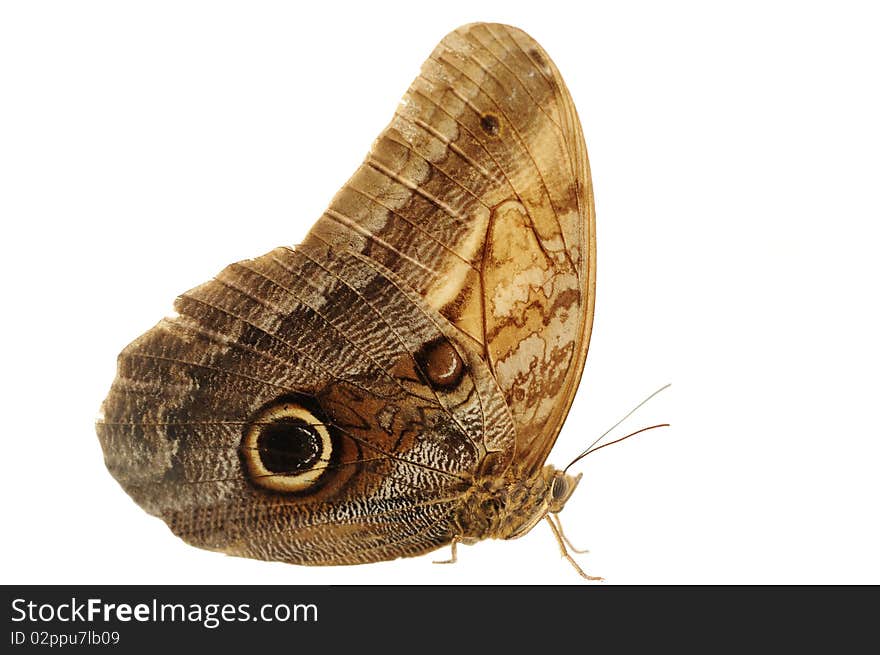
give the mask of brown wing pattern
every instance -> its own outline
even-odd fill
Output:
[[[103,407],[104,418],[97,426],[109,469],[139,504],[167,521],[174,532],[195,545],[250,557],[316,564],[372,561],[433,550],[451,539],[448,516],[488,453],[498,452],[505,467],[513,453],[513,424],[483,360],[463,349],[441,315],[425,309],[391,272],[357,254],[335,251],[314,242],[295,250],[280,248],[257,259],[230,265],[212,281],[183,294],[176,303],[177,317],[165,319],[120,354],[118,376]],[[322,484],[301,497],[255,486],[242,468],[242,436],[255,415],[281,397],[303,405],[330,430],[335,444]],[[459,351],[467,370],[453,389],[436,389],[424,380],[418,354],[423,345],[440,340]]]
[[[332,244],[359,251],[391,268],[437,310],[447,317],[488,362],[517,424],[517,460],[526,475],[543,464],[567,414],[584,365],[592,320],[595,282],[595,243],[592,189],[583,137],[574,106],[559,72],[542,48],[522,30],[499,24],[471,24],[450,33],[435,49],[401,102],[393,120],[376,141],[368,158],[336,196],[311,232]]]
[[[456,537],[454,515],[476,480],[531,475],[544,461],[568,410],[583,365],[592,315],[594,260],[592,195],[582,134],[568,92],[545,52],[524,32],[503,25],[471,24],[453,32],[435,49],[366,160],[339,192],[301,245],[230,265],[210,281],[180,296],[175,312],[120,353],[117,377],[103,406],[98,429],[108,468],[133,498],[191,544],[239,555],[309,564],[339,564],[374,561],[430,551]]]

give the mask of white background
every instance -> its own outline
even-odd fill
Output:
[[[410,2],[401,3],[185,2],[4,2],[0,13],[0,219],[2,223],[2,548],[0,572],[2,583],[580,583],[543,524],[521,540],[461,547],[457,566],[434,566],[428,557],[367,566],[311,568],[236,559],[187,546],[130,500],[105,470],[93,423],[123,346],[166,314],[175,295],[209,278],[227,264],[299,240],[361,160],[429,52],[448,30],[475,19],[508,22],[526,30],[546,48],[564,75],[581,116],[592,165],[598,217],[598,289],[595,328],[583,382],[550,461],[561,466],[646,395],[669,380],[674,385],[621,428],[633,430],[663,419],[674,424],[597,453],[579,465],[585,479],[561,517],[572,540],[592,550],[579,561],[612,583],[880,583],[878,524],[878,280],[880,150],[877,17],[870,3],[732,3]]]

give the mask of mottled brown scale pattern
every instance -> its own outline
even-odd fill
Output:
[[[592,188],[580,124],[560,73],[542,48],[521,30],[498,24],[469,24],[451,33],[434,49],[361,166],[335,196],[302,243],[230,265],[210,281],[179,296],[175,313],[133,342],[119,356],[117,375],[96,425],[109,470],[136,501],[190,544],[235,555],[303,564],[352,564],[420,554],[450,543],[521,536],[550,511],[559,511],[578,481],[544,464],[571,404],[586,356],[593,310],[595,254]],[[565,498],[552,497],[559,480],[565,481]]]

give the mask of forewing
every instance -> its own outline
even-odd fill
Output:
[[[497,24],[470,24],[448,35],[434,50],[403,99],[390,125],[381,133],[364,163],[340,191],[311,233],[329,243],[355,250],[393,269],[434,308],[448,318],[489,365],[508,404],[517,428],[517,463],[525,476],[543,464],[566,416],[583,369],[592,321],[595,283],[595,247],[592,187],[581,127],[568,90],[550,57],[530,36],[515,28]]]

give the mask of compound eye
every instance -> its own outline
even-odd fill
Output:
[[[557,501],[563,500],[567,498],[569,487],[567,480],[561,476],[556,476],[553,481],[551,492],[552,500]]]
[[[247,426],[240,449],[247,475],[254,484],[269,490],[280,492],[306,492],[316,485],[329,466],[333,452],[333,441],[326,425],[305,407],[295,402],[284,401],[271,405],[256,415]]]

